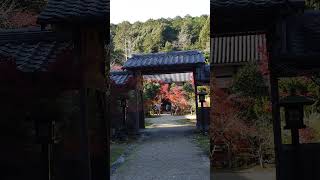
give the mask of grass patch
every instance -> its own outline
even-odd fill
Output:
[[[213,172],[225,173],[229,173],[246,172],[267,172],[274,171],[275,169],[275,164],[265,164],[265,166],[263,169],[262,167],[258,165],[253,164],[245,167],[228,168],[211,168],[215,171]]]
[[[110,147],[110,165],[116,161],[124,152],[127,146],[127,144],[112,144]]]
[[[194,138],[198,147],[200,147],[209,157],[210,155],[210,142],[209,137],[208,135],[204,135],[201,133],[196,132],[194,135]]]

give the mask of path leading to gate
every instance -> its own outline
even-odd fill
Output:
[[[111,180],[209,180],[210,171],[209,170],[209,159],[199,147],[193,142],[192,138],[195,127],[193,126],[185,125],[180,121],[188,118],[192,118],[195,116],[175,116],[163,115],[158,118],[146,119],[146,121],[152,121],[153,125],[151,128],[148,128],[143,131],[144,139],[131,153],[124,164],[119,167],[111,177]]]

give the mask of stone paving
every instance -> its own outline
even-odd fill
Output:
[[[131,153],[124,164],[119,167],[111,177],[111,180],[209,180],[210,178],[209,158],[205,155],[203,151],[192,142],[192,134],[195,128],[191,126],[185,126],[177,127],[175,120],[187,118],[185,116],[177,117],[173,117],[168,115],[164,115],[159,118],[153,118],[153,122],[157,128],[148,128],[143,131],[145,138]],[[161,126],[161,124],[166,124],[165,126]]]

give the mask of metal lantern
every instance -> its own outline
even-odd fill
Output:
[[[122,108],[122,125],[123,127],[121,128],[125,129],[126,123],[126,114],[127,102],[127,98],[125,97],[121,97],[120,100],[120,105]]]
[[[36,119],[35,121],[35,125],[36,141],[40,144],[50,144],[51,142],[51,129],[50,122],[49,122],[45,120]]]
[[[199,96],[199,100],[201,103],[205,102],[205,96],[208,94],[204,91],[202,91],[198,93]]]
[[[286,124],[284,128],[287,129],[301,129],[306,127],[303,121],[304,113],[304,106],[307,105],[311,105],[315,102],[313,100],[309,98],[304,96],[294,95],[290,95],[280,100],[280,106],[284,107],[285,111],[285,118]]]
[[[123,98],[120,99],[120,106],[123,108],[127,107],[127,99],[123,97]]]

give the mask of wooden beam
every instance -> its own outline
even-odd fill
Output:
[[[136,72],[141,71],[142,74],[145,75],[162,74],[178,73],[193,72],[193,71],[197,66],[197,64],[192,64],[190,65],[182,65],[170,66],[152,67],[133,68],[129,68],[128,70]]]

